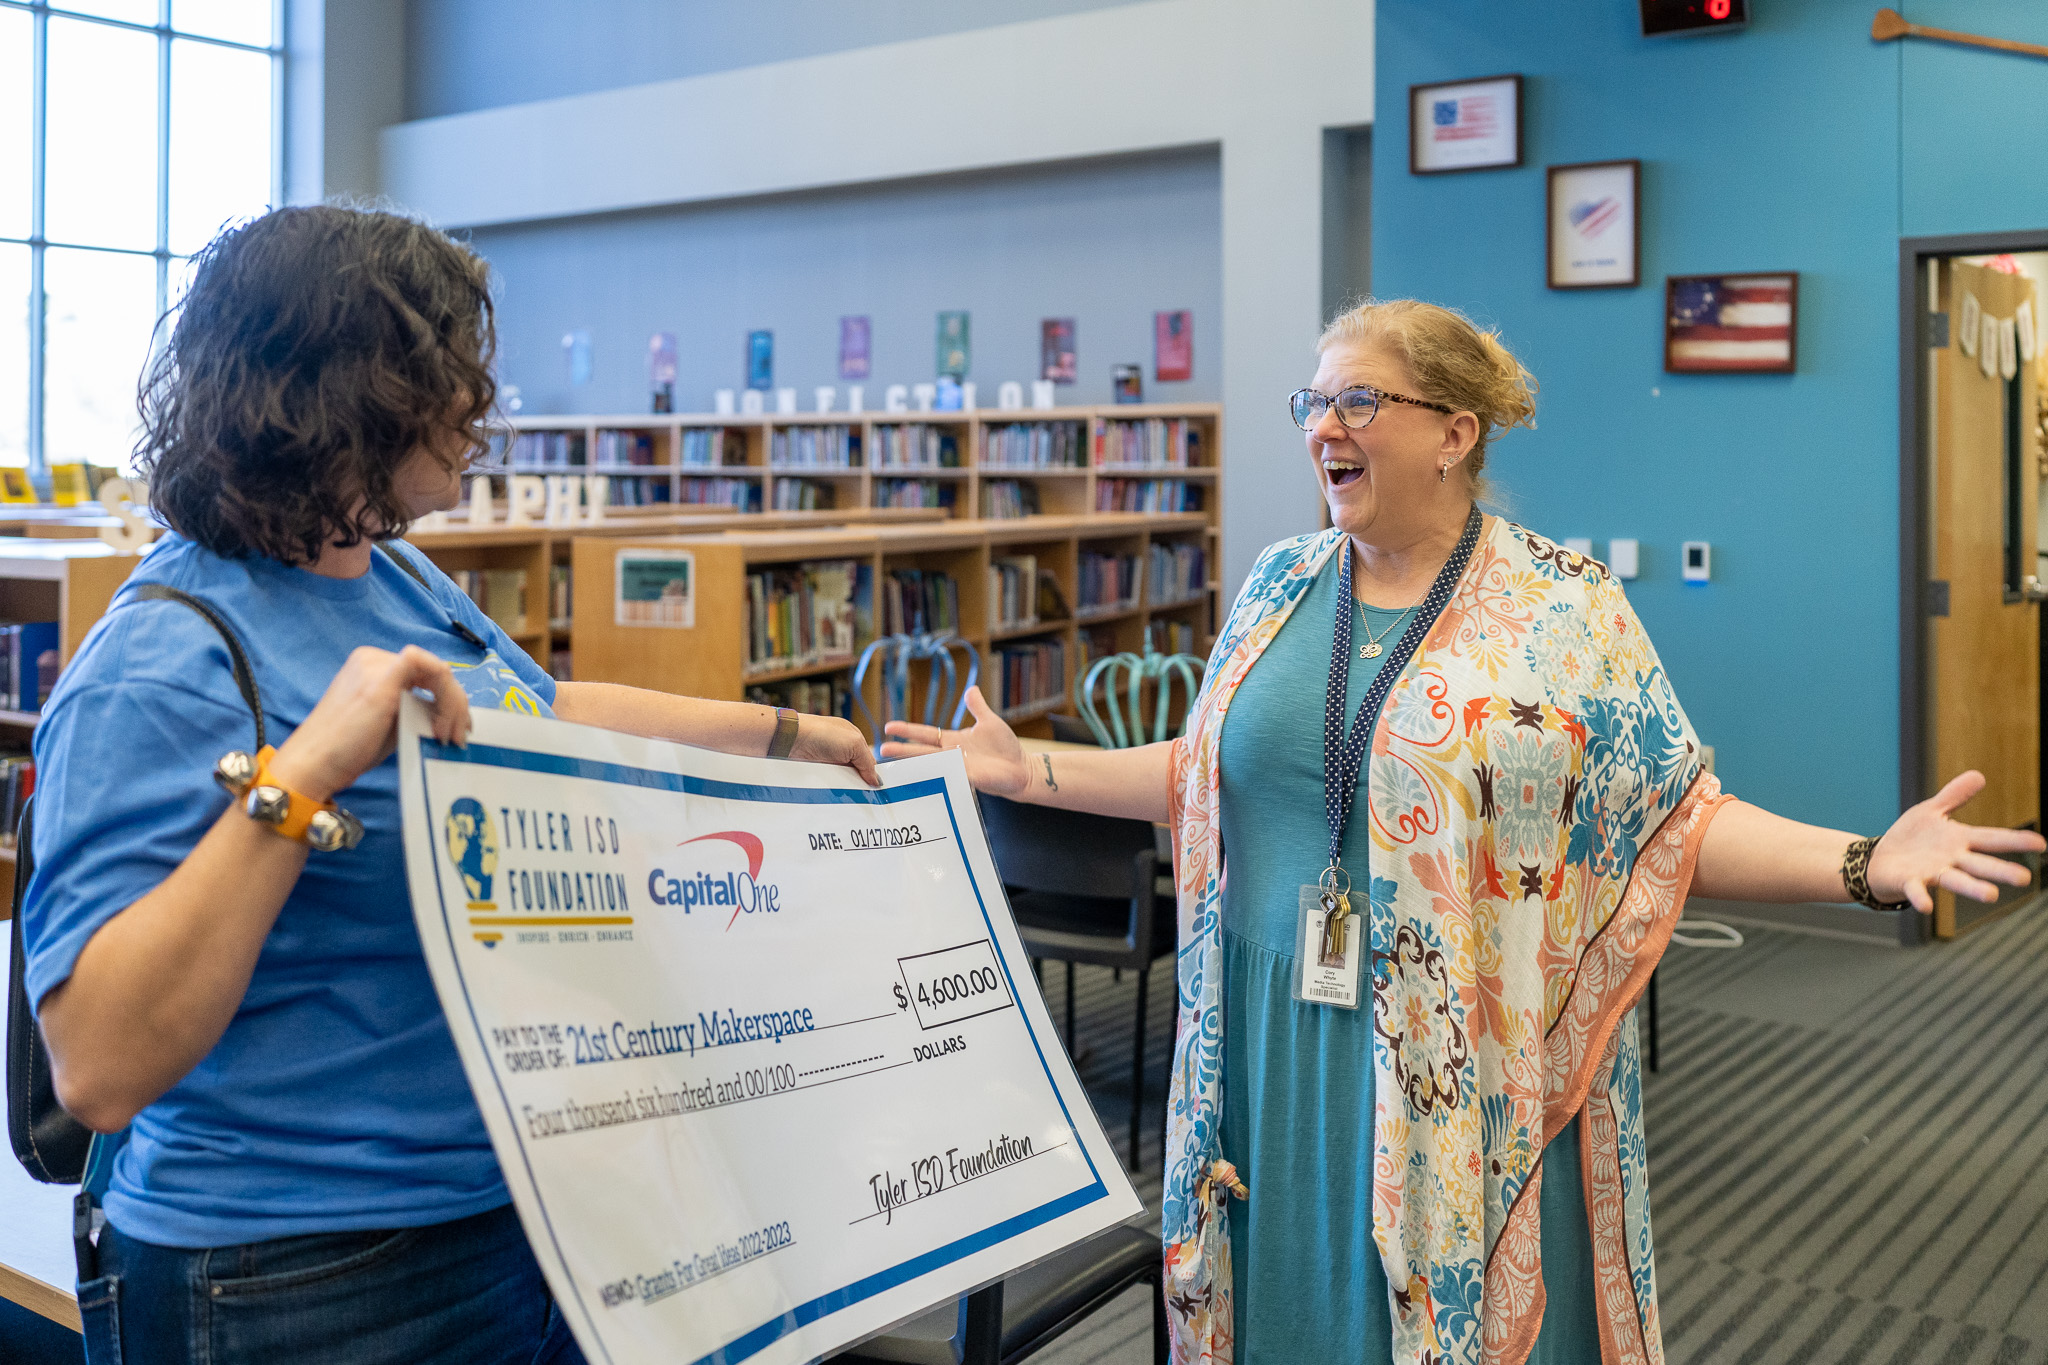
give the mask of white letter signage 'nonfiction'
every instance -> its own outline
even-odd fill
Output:
[[[1141,1209],[1050,1025],[1027,967],[957,753],[887,765],[882,790],[820,765],[730,756],[550,721],[478,710],[467,748],[439,746],[408,701],[399,746],[409,880],[426,957],[528,1238],[592,1365],[811,1361],[1120,1222]]]

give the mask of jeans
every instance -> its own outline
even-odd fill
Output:
[[[188,1250],[159,1247],[124,1236],[109,1223],[99,1238],[100,1277],[78,1286],[89,1365],[507,1365],[583,1365],[583,1358],[550,1294],[511,1205],[467,1218],[420,1228],[317,1234],[223,1248]]]

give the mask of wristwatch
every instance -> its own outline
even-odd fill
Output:
[[[791,754],[799,733],[799,713],[788,707],[778,707],[776,711],[777,725],[765,755],[774,758],[787,758]]]
[[[243,802],[248,817],[283,837],[306,843],[313,851],[332,852],[355,848],[364,835],[364,826],[354,815],[330,801],[318,802],[275,781],[268,769],[276,749],[267,745],[254,756],[244,751],[230,751],[217,762],[214,772],[215,781]]]

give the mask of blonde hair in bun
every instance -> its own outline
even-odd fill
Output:
[[[1366,300],[1333,318],[1317,342],[1318,354],[1338,344],[1382,345],[1400,359],[1415,378],[1420,397],[1473,413],[1479,420],[1479,438],[1464,463],[1475,478],[1482,472],[1491,437],[1517,427],[1534,428],[1536,381],[1492,331],[1480,328],[1458,310],[1412,299]]]

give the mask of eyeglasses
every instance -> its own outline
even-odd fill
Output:
[[[1290,411],[1293,422],[1304,431],[1313,429],[1333,404],[1341,424],[1349,428],[1361,429],[1369,425],[1376,417],[1381,401],[1404,403],[1448,414],[1458,411],[1450,406],[1364,386],[1353,386],[1333,397],[1306,387],[1290,395]]]

